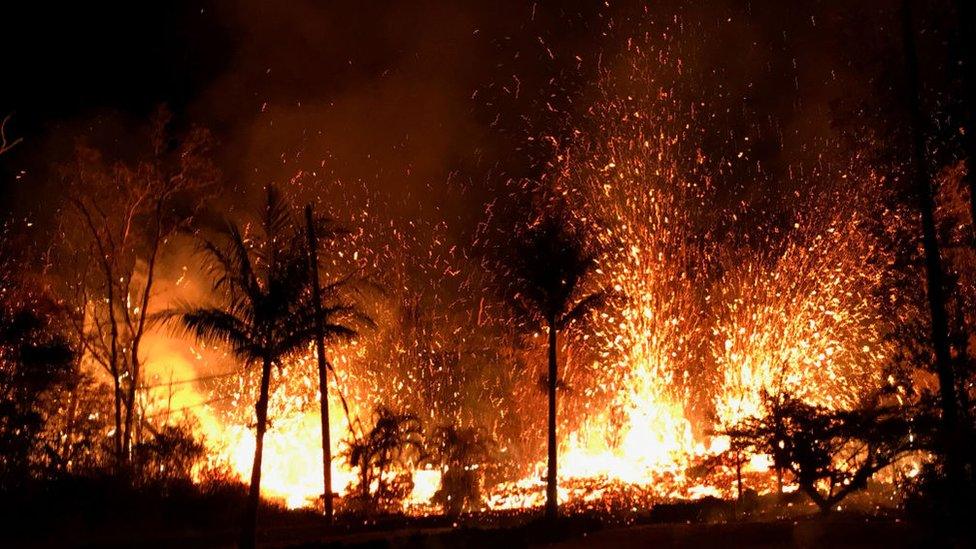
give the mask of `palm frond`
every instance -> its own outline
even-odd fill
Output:
[[[558,213],[546,213],[522,231],[509,259],[507,278],[511,281],[513,302],[516,312],[530,311],[531,315],[558,319],[568,314],[572,306],[573,298],[596,265],[596,256],[588,247],[586,235],[572,225],[569,219]]]
[[[245,322],[225,310],[218,308],[200,308],[174,312],[184,332],[192,335],[198,340],[214,344],[221,344],[228,345],[233,353],[240,359],[248,363],[261,359],[263,355],[263,349],[260,341]]]
[[[587,315],[595,310],[603,308],[610,301],[610,293],[605,291],[599,291],[589,295],[578,301],[572,309],[567,312],[557,320],[557,328],[561,330],[572,323],[581,320]]]

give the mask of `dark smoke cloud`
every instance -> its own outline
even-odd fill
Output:
[[[729,202],[778,200],[851,151],[837,150],[835,106],[842,99],[855,104],[876,91],[878,72],[871,59],[889,50],[896,33],[895,3],[823,1],[799,3],[662,1],[648,4],[640,2],[485,1],[290,2],[198,1],[17,5],[6,18],[9,43],[0,109],[17,113],[11,130],[25,137],[25,143],[2,161],[3,198],[19,210],[38,214],[37,194],[57,192],[49,167],[66,155],[77,136],[92,136],[121,156],[156,103],[170,103],[181,125],[198,124],[211,128],[221,143],[221,163],[228,185],[227,206],[249,202],[264,184],[289,182],[299,171],[314,172],[320,185],[305,193],[328,196],[331,181],[342,180],[388,196],[392,215],[414,216],[436,211],[465,233],[480,218],[486,202],[506,193],[505,181],[541,177],[554,143],[570,140],[574,126],[584,125],[594,83],[602,71],[619,69],[629,39],[661,51],[658,85],[700,110],[694,143],[716,162],[715,176],[729,195]],[[941,41],[936,28],[927,28],[921,43]]]

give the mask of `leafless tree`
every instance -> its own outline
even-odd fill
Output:
[[[161,107],[151,122],[148,154],[131,162],[109,161],[96,149],[79,144],[72,160],[61,169],[66,192],[68,226],[63,233],[67,264],[72,256],[79,260],[69,270],[68,282],[77,308],[74,322],[81,339],[86,358],[98,365],[110,376],[114,398],[114,452],[118,466],[126,464],[131,453],[133,428],[137,413],[137,394],[145,358],[141,345],[150,325],[157,269],[163,248],[168,239],[187,225],[216,181],[217,173],[210,158],[211,140],[206,130],[194,129],[175,141],[168,130],[171,115]]]

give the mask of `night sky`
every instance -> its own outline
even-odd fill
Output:
[[[884,85],[881,64],[898,36],[896,2],[805,2],[802,7],[761,2],[670,2],[599,2],[354,2],[167,2],[19,3],[4,15],[4,83],[0,98],[0,112],[14,114],[7,133],[25,141],[2,161],[3,196],[12,211],[44,216],[33,198],[57,185],[50,168],[80,139],[113,146],[122,156],[157,104],[169,105],[178,126],[201,125],[212,130],[219,143],[220,163],[228,188],[246,195],[270,182],[286,181],[299,170],[316,171],[323,181],[342,179],[398,195],[407,215],[417,215],[425,204],[461,218],[478,216],[484,204],[509,181],[540,176],[552,152],[544,136],[563,142],[581,122],[598,76],[619,69],[620,52],[637,37],[661,54],[660,76],[654,84],[709,113],[698,117],[694,140],[718,164],[737,157],[736,168],[717,174],[733,201],[768,197],[770,187],[789,193],[797,172],[822,170],[837,150],[837,120]],[[921,47],[944,47],[944,28],[922,31]],[[445,185],[462,186],[464,193],[440,193]]]

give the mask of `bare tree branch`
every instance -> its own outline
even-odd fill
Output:
[[[7,114],[0,123],[0,155],[4,154],[13,148],[13,147],[22,142],[22,138],[17,138],[10,141],[7,136],[6,131],[6,127],[12,115]]]

